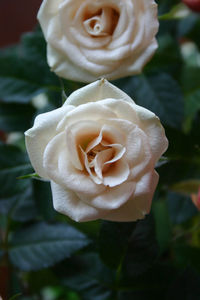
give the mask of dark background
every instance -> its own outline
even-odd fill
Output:
[[[19,42],[22,33],[30,31],[34,28],[37,23],[37,19],[36,18],[38,10],[42,1],[40,0],[0,0],[0,47],[2,47]]]

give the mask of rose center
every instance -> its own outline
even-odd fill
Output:
[[[103,36],[112,35],[117,25],[119,17],[119,13],[115,8],[111,7],[106,7],[96,10],[89,10],[88,8],[84,15],[83,22],[85,29],[90,36],[94,37],[99,37]]]
[[[88,162],[91,163],[95,158],[97,154],[103,151],[108,149],[112,149],[111,147],[105,146],[101,144],[99,144],[96,146],[87,153]],[[110,157],[114,155],[110,155],[109,159],[112,158]]]

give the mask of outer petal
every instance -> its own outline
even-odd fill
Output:
[[[120,99],[130,103],[133,103],[133,101],[128,95],[118,88],[110,83],[105,79],[101,79],[90,84],[72,93],[68,98],[64,105],[72,105],[76,106],[90,102],[95,102],[106,99],[111,98],[116,99]]]
[[[48,178],[46,172],[43,167],[43,154],[47,144],[58,132],[56,132],[56,128],[59,121],[70,111],[75,108],[69,105],[69,106],[62,107],[53,111],[38,115],[35,120],[33,127],[25,132],[26,147],[32,164],[35,170],[40,176],[44,178]]]
[[[155,164],[160,157],[164,152],[165,152],[168,147],[168,141],[165,135],[165,132],[163,127],[161,124],[159,119],[155,114],[148,110],[142,107],[135,104],[132,104],[137,113],[138,116],[140,120],[140,128],[146,133],[152,151],[153,159],[154,157],[154,162]]]
[[[139,219],[144,219],[145,215],[149,213],[154,192],[157,185],[159,176],[158,175],[155,171],[152,171],[152,172],[145,174],[141,179],[136,185],[136,189],[134,195],[122,206],[118,209],[110,211],[103,219],[112,221],[125,222],[135,221]]]
[[[95,197],[91,198],[88,197],[83,194],[78,193],[78,195],[82,201],[83,201],[89,205],[91,205],[97,209],[102,209],[106,211],[110,214],[110,211],[114,210],[114,211],[119,208],[124,204],[127,202],[127,201],[134,193],[136,185],[134,182],[124,182],[124,183],[118,186],[112,188],[108,188],[102,193]]]
[[[102,211],[91,206],[80,200],[74,192],[70,190],[66,189],[64,189],[59,185],[51,181],[51,186],[53,197],[53,203],[55,210],[63,214],[68,216],[74,220],[78,222],[84,222],[94,220],[103,217],[103,211]]]

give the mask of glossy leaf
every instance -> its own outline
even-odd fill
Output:
[[[27,173],[31,172],[32,168],[29,162],[27,155],[18,148],[14,146],[9,145],[0,145],[0,150],[1,154],[0,159],[0,183],[1,187],[0,192],[0,213],[5,215],[9,214],[12,219],[22,221],[26,221],[32,219],[36,216],[37,212],[34,201],[33,196],[32,184],[30,180],[18,180],[17,177]]]
[[[163,123],[171,127],[180,128],[182,124],[183,120],[184,113],[183,106],[183,99],[182,94],[180,88],[176,82],[169,74],[164,73],[160,73],[149,76],[142,75],[140,76],[135,76],[127,79],[121,80],[117,82],[119,87],[123,89],[127,94],[131,96],[136,103],[152,111],[157,115],[158,115]]]
[[[86,246],[90,243],[89,239],[82,233],[71,226],[62,223],[54,224],[38,223],[33,225],[16,232],[12,237],[10,242],[9,255],[11,262],[17,267],[22,270],[30,271],[31,270],[37,270],[49,267],[62,260],[70,256],[74,253]]]

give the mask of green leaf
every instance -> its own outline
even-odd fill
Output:
[[[81,300],[107,300],[114,299],[111,297],[112,293],[112,287],[114,279],[114,273],[104,265],[103,265],[101,261],[96,253],[88,253],[74,258],[71,262],[67,262],[68,270],[66,270],[66,265],[59,269],[59,274],[62,274],[63,278],[62,283],[66,286],[78,292],[81,296]]]
[[[8,132],[26,131],[27,129],[31,127],[33,118],[35,114],[35,110],[33,106],[29,104],[4,103],[0,102],[0,126],[1,130]]]
[[[146,65],[145,70],[147,71],[164,72],[172,74],[174,74],[175,78],[179,78],[180,74],[180,69],[182,65],[182,58],[180,50],[180,45],[172,36],[169,32],[166,33],[161,35],[157,37],[158,45],[158,49],[150,62]]]
[[[187,221],[188,220],[196,214],[197,214],[197,210],[193,204],[191,199],[190,197],[179,194],[173,192],[169,192],[168,195],[167,202],[169,210],[170,220],[171,218],[172,223],[176,224],[180,224]]]
[[[35,200],[38,210],[42,217],[43,218],[47,221],[54,220],[57,213],[54,209],[53,207],[52,196],[50,185],[50,183],[49,182],[45,182],[38,180],[34,180],[33,184],[34,190],[34,196]]]
[[[183,105],[183,98],[179,86],[169,74],[161,73],[151,75],[144,75],[136,76],[120,80],[121,81],[116,82],[120,88],[133,98],[136,103],[154,112],[160,118],[162,123],[171,127],[177,128],[181,128],[182,123],[184,114]]]
[[[29,174],[17,177],[17,179],[21,179],[19,180],[26,179],[31,179],[29,178],[33,179],[42,180],[45,180],[43,179],[36,173],[33,173]]]
[[[30,180],[17,180],[18,176],[31,172],[32,168],[29,162],[28,156],[17,147],[9,145],[0,145],[0,150],[1,154],[0,159],[0,187],[1,185],[0,194],[0,213],[6,215],[8,214],[10,218],[20,221],[25,221],[33,219],[36,216],[37,212],[34,201],[33,196],[32,184]]]
[[[146,271],[154,261],[157,255],[157,244],[155,238],[154,225],[151,217],[149,216],[142,220],[135,223],[123,223],[107,222],[103,222],[102,227],[100,233],[99,243],[99,247],[100,255],[104,263],[110,267],[117,268],[117,280],[120,280],[121,276],[129,276],[133,277]]]
[[[179,38],[185,37],[192,32],[192,31],[196,24],[199,18],[198,14],[192,13],[191,14],[178,22],[177,27],[177,34]]]
[[[155,221],[156,232],[156,236],[158,243],[158,244],[160,247],[161,252],[165,251],[167,247],[168,247],[171,240],[171,227],[169,217],[168,210],[167,206],[166,201],[158,200],[153,203],[153,210]]]
[[[99,237],[99,247],[100,255],[102,259],[109,267],[116,268],[121,264],[123,259],[126,254],[127,249],[129,240],[131,235],[133,234],[136,224],[137,223],[118,223],[114,222],[104,221],[102,224]]]
[[[198,111],[200,111],[200,68],[198,67],[185,67],[182,72],[181,81],[183,88],[185,99],[185,113],[186,121],[185,128],[186,132],[190,131],[192,124],[193,121]]]
[[[38,223],[33,225],[20,230],[20,231],[14,233],[11,239],[9,249],[9,256],[12,263],[17,267],[22,270],[28,271],[33,270],[37,270],[49,267],[66,258],[70,256],[90,243],[89,239],[82,233],[71,226],[62,223],[54,224]]]
[[[40,32],[33,33],[27,34],[22,38],[22,41],[19,47],[3,50],[0,53],[0,63],[1,67],[0,72],[0,98],[5,102],[11,102],[26,103],[30,101],[33,97],[41,93],[49,91],[60,91],[59,82],[57,78],[54,74],[50,72],[49,68],[46,62],[45,46],[46,44],[42,35]]]
[[[149,215],[143,220],[138,221],[135,229],[130,237],[127,250],[124,259],[121,270],[122,278],[122,282],[126,282],[126,280],[130,280],[130,278],[134,278],[142,274],[148,270],[155,262],[155,261],[158,256],[158,247],[155,234],[155,226],[154,221],[152,215]]]

